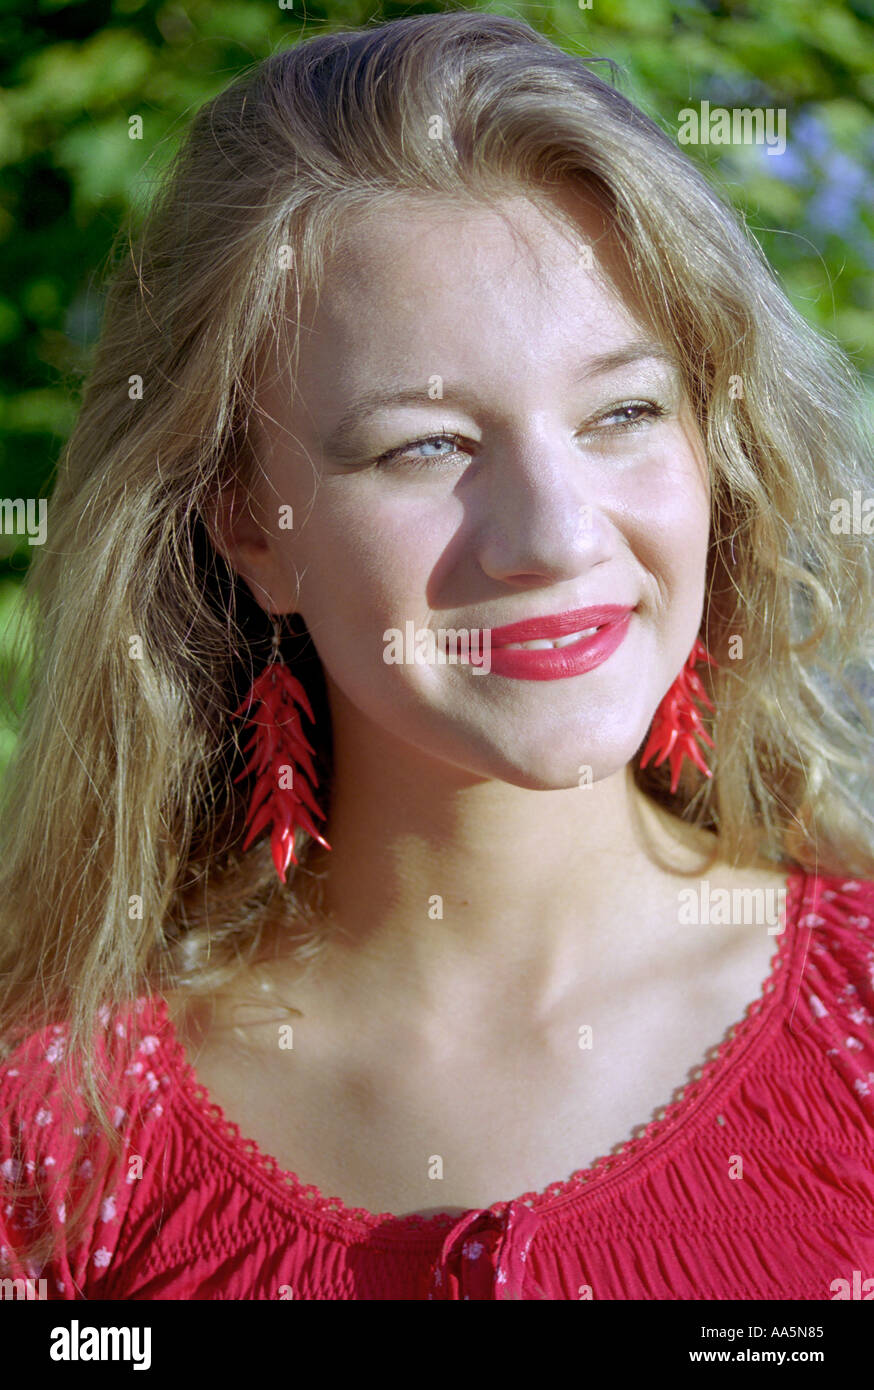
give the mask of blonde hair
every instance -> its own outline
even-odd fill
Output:
[[[830,530],[830,500],[873,490],[860,387],[843,353],[795,313],[742,222],[659,127],[594,72],[519,20],[471,11],[418,16],[313,38],[254,65],[197,113],[142,228],[118,236],[100,341],[50,504],[49,543],[36,554],[26,582],[33,627],[30,695],[5,783],[0,854],[0,992],[5,1052],[39,1025],[63,1018],[70,1028],[68,1050],[106,1134],[118,1150],[91,1044],[99,1008],[167,988],[216,991],[262,954],[275,930],[301,959],[319,947],[318,879],[307,871],[307,843],[297,843],[301,866],[280,890],[266,838],[241,855],[248,784],[232,780],[241,767],[239,722],[229,718],[269,651],[270,624],[211,544],[207,521],[222,490],[253,478],[256,369],[266,346],[278,340],[288,300],[320,285],[338,234],[357,214],[411,195],[491,201],[505,192],[588,187],[608,209],[619,252],[655,331],[677,351],[712,469],[712,543],[702,638],[720,665],[707,673],[714,705],[712,782],[689,769],[672,797],[666,768],[632,766],[638,786],[677,815],[715,832],[721,857],[740,865],[763,855],[777,864],[874,877],[874,819],[862,792],[874,756],[874,733],[864,697],[872,691],[872,562],[867,540]],[[331,726],[318,658],[302,629],[283,653],[313,700],[321,805],[330,810]],[[728,644],[741,638],[744,659],[734,661]]]

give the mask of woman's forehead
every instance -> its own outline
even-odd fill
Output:
[[[457,314],[474,299],[495,318],[512,320],[516,309],[520,318],[540,301],[548,321],[553,316],[557,327],[577,314],[584,329],[593,310],[626,320],[629,326],[644,326],[638,301],[608,221],[591,200],[569,191],[544,207],[543,196],[535,200],[520,192],[494,203],[473,203],[467,200],[404,198],[359,215],[339,233],[318,285],[303,294],[293,323],[302,329],[302,347],[310,332],[324,332],[358,342],[384,337],[392,318],[415,324],[423,312]],[[454,336],[458,336],[464,321],[454,320]]]

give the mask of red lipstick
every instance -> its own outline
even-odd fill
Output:
[[[627,632],[634,606],[607,604],[529,620],[490,629],[490,668],[493,673],[512,678],[534,680],[561,679],[585,673],[604,663],[621,644]],[[538,640],[553,641],[592,628],[596,631],[564,646],[541,649],[507,649],[508,644]]]

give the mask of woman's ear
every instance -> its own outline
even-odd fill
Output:
[[[256,602],[270,615],[291,611],[294,607],[294,598],[285,594],[288,582],[273,536],[268,527],[256,497],[237,480],[223,482],[205,512],[204,521],[212,543],[229,565],[247,584]]]

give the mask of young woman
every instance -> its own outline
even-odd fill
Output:
[[[520,21],[462,11],[318,37],[260,63],[198,114],[147,224],[117,260],[92,373],[51,501],[48,543],[33,562],[34,678],[6,796],[1,865],[4,969],[0,1253],[7,1275],[44,1280],[49,1299],[829,1299],[874,1273],[874,831],[870,802],[871,539],[832,527],[833,501],[874,490],[856,382],[842,355],[796,315],[745,230],[670,139],[615,90]]]

